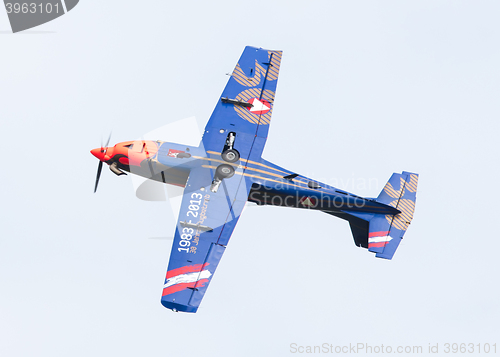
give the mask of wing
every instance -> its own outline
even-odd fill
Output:
[[[199,167],[192,169],[186,185],[181,206],[161,301],[164,306],[175,311],[196,312],[228,243],[234,228],[245,205],[251,185],[246,186],[247,181],[243,177],[241,168],[237,168],[234,177],[222,181],[221,186],[216,193],[210,191],[215,166],[209,161],[200,162]]]
[[[223,150],[226,136],[229,132],[234,132],[236,136],[234,145],[243,159],[260,159],[267,137],[272,114],[281,60],[282,52],[260,49],[253,47],[246,47],[233,72],[206,126],[203,138],[203,144],[208,153],[214,152],[219,153]]]
[[[198,160],[190,171],[182,202],[162,297],[162,304],[166,307],[177,311],[196,312],[211,280],[246,202],[252,185],[251,176],[244,176],[246,160],[260,161],[267,135],[272,112],[282,52],[246,47],[205,129],[202,141],[206,153],[204,157],[192,157]],[[235,149],[240,156],[240,162],[224,161],[220,153]],[[222,168],[234,172],[232,176],[219,180]]]

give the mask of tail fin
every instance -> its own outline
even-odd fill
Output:
[[[415,207],[417,186],[418,182],[418,175],[410,172],[404,172],[401,174],[394,173],[377,198],[378,202],[384,203],[396,208],[402,212],[396,215],[392,215],[376,216],[370,220],[368,236],[368,250],[372,252],[376,253],[376,257],[388,259],[392,258],[399,244],[412,220]]]
[[[412,220],[415,206],[418,178],[418,174],[407,172],[400,174],[393,174],[376,200],[377,201],[388,205],[398,209],[401,213],[394,215],[368,214],[364,213],[348,212],[326,212],[349,221],[351,229],[356,245],[366,248],[370,251],[376,253],[377,258],[391,259],[398,247],[406,231]]]

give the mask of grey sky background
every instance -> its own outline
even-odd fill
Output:
[[[309,2],[271,1],[239,2],[230,1],[148,2],[83,0],[69,13],[45,25],[13,35],[5,12],[0,11],[0,147],[2,154],[0,248],[0,355],[5,356],[288,356],[291,344],[312,345],[323,344],[420,345],[452,343],[496,343],[500,353],[498,256],[499,134],[500,49],[499,3],[495,1],[313,1]],[[92,193],[98,161],[88,152],[113,132],[112,143],[135,139],[158,127],[194,115],[203,128],[245,45],[284,51],[272,123],[264,157],[276,164],[364,196],[376,197],[393,172],[410,171],[420,174],[415,217],[392,262],[383,260],[354,245],[348,223],[320,212],[269,207],[249,207],[244,212],[197,315],[174,313],[160,306],[160,298],[172,240],[149,238],[174,235],[173,213],[167,202],[147,202],[136,199],[130,178],[117,177],[105,168],[97,194]]]

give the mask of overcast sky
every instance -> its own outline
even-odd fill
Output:
[[[291,344],[343,346],[360,343],[381,346],[438,345],[442,353],[445,343],[496,343],[500,354],[500,317],[498,205],[500,170],[498,166],[500,97],[499,3],[495,1],[230,1],[81,1],[71,12],[45,25],[12,35],[6,12],[0,10],[0,149],[2,153],[0,243],[0,356],[290,356]],[[354,245],[348,223],[324,213],[273,207],[248,207],[242,216],[197,314],[174,313],[159,304],[172,240],[152,238],[173,236],[174,216],[169,203],[140,201],[135,195],[131,179],[104,170],[97,194],[92,193],[98,161],[89,152],[113,131],[112,144],[132,140],[174,121],[194,115],[203,129],[245,45],[284,51],[269,139],[263,157],[281,166],[363,196],[376,197],[393,172],[410,171],[420,174],[414,220],[392,261],[385,261]]]

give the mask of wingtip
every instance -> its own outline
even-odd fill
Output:
[[[193,306],[189,306],[178,304],[170,301],[164,300],[162,297],[161,303],[163,306],[175,312],[179,312],[196,313],[198,309],[198,307]]]

